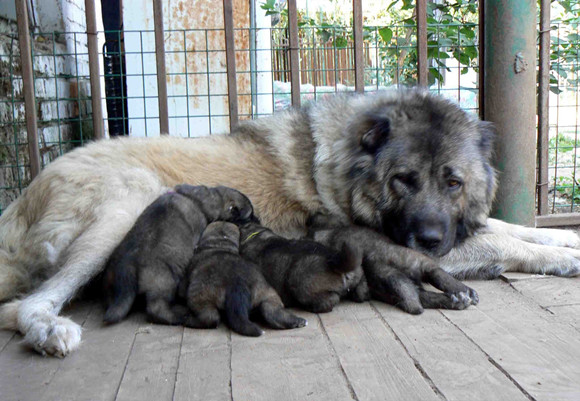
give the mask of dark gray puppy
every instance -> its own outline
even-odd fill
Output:
[[[395,244],[383,235],[370,229],[353,225],[344,226],[335,219],[327,216],[317,215],[309,220],[310,229],[309,234],[315,240],[339,250],[345,243],[357,246],[363,251],[363,263],[364,277],[357,289],[359,298],[367,299],[371,297],[394,305],[411,314],[421,314],[425,308],[464,309],[479,302],[476,291],[465,285],[440,268],[436,261],[416,251]],[[425,290],[422,285],[423,281],[444,292],[440,293]]]
[[[266,279],[277,291],[286,306],[299,306],[315,313],[330,312],[337,303],[353,289],[357,288],[363,275],[362,266],[362,254],[357,247],[344,243],[337,251],[324,245],[308,239],[290,240],[277,235],[270,230],[253,222],[241,225],[242,241],[240,251],[243,256],[259,265],[262,273]],[[352,292],[354,300],[362,301],[360,290]]]
[[[145,294],[147,314],[152,321],[167,324],[181,324],[186,311],[185,307],[174,304],[177,288],[194,254],[194,250],[203,231],[209,223],[216,220],[239,221],[246,221],[253,216],[253,208],[248,198],[237,190],[225,187],[210,188],[203,186],[179,185],[171,191],[161,196],[145,209],[129,232],[113,252],[106,265],[103,279],[106,310],[104,321],[108,323],[118,322],[128,314],[137,294]]]
[[[255,264],[243,259],[239,254],[240,231],[235,224],[223,222],[215,222],[208,225],[200,241],[195,255],[189,268],[189,281],[187,285],[187,292],[183,291],[184,285],[180,285],[180,293],[185,296],[191,314],[183,321],[186,326],[197,328],[212,328],[218,326],[220,319],[220,310],[225,312],[225,321],[237,333],[248,336],[260,336],[263,332],[258,325],[250,321],[249,312],[257,308],[266,322],[275,329],[289,329],[303,327],[307,324],[306,320],[296,316],[284,309],[284,305],[276,292],[266,281]]]

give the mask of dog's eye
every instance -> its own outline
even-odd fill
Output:
[[[457,189],[461,187],[462,186],[462,182],[460,180],[451,178],[452,179],[448,179],[447,184],[450,189]]]

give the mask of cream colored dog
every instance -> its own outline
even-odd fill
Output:
[[[80,288],[100,272],[112,251],[121,240],[147,205],[170,187],[182,183],[213,186],[222,185],[238,189],[249,197],[262,223],[278,233],[292,238],[304,235],[306,218],[316,213],[332,214],[346,223],[370,226],[389,234],[387,222],[408,211],[404,208],[395,213],[393,208],[421,200],[424,205],[408,209],[421,211],[422,215],[410,214],[408,226],[401,225],[405,235],[395,239],[399,243],[441,258],[442,268],[460,277],[493,277],[506,270],[576,276],[580,271],[579,237],[569,231],[532,229],[511,225],[487,218],[495,186],[486,146],[489,127],[445,100],[422,92],[408,91],[365,96],[338,97],[303,110],[292,110],[242,125],[234,135],[189,139],[174,138],[104,140],[73,151],[50,164],[0,217],[0,301],[6,301],[0,308],[0,326],[23,333],[25,341],[41,353],[63,356],[80,346],[81,328],[69,319],[58,316],[62,306],[74,296]],[[416,157],[422,167],[416,171],[406,162]],[[456,246],[447,254],[449,241]],[[431,153],[424,155],[421,145]],[[426,147],[430,134],[434,139]]]

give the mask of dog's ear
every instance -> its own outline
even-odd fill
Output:
[[[374,153],[386,143],[390,132],[390,122],[387,117],[374,115],[369,115],[367,118],[367,122],[365,125],[365,130],[362,135],[360,141],[361,146],[367,153]]]
[[[479,124],[480,139],[478,144],[481,152],[484,157],[489,161],[493,152],[494,143],[497,133],[494,125],[490,122],[485,121],[481,121]]]

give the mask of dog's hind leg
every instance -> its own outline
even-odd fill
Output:
[[[491,218],[487,220],[487,226],[482,231],[494,234],[505,234],[523,241],[536,244],[561,247],[580,248],[580,238],[577,233],[571,230],[538,228],[532,228],[508,223]]]
[[[119,205],[109,204],[106,209],[99,215],[99,219],[90,226],[65,249],[60,259],[62,266],[59,271],[46,281],[30,295],[23,299],[18,307],[17,319],[18,329],[24,336],[24,341],[40,353],[62,357],[78,347],[81,339],[81,327],[69,319],[57,316],[65,303],[72,299],[79,289],[100,272],[113,249],[121,240],[136,219],[136,208],[133,204]]]
[[[291,313],[283,307],[285,306],[276,292],[271,288],[267,290],[259,307],[263,318],[272,328],[279,329],[290,329],[303,327],[307,325],[307,321]]]
[[[195,328],[215,328],[219,325],[220,321],[220,314],[218,309],[213,305],[205,303],[206,304],[196,304],[194,308],[190,311],[193,313],[187,315],[184,320],[184,325],[188,327]]]

